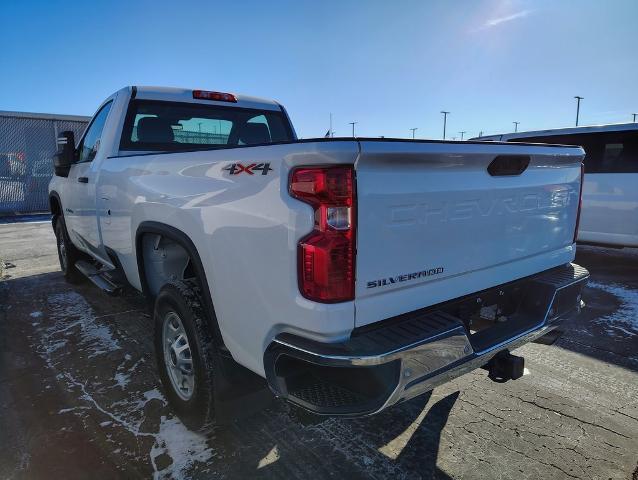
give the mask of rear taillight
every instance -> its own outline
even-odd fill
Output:
[[[579,193],[578,208],[575,227],[573,241],[574,244],[577,240],[582,206],[582,198],[584,182],[584,165],[585,164],[581,163],[580,187]]]
[[[298,245],[298,279],[300,291],[304,297],[317,302],[330,303],[354,300],[355,265],[355,241],[356,225],[354,171],[352,166],[328,166],[324,167],[300,167],[293,170],[290,177],[289,189],[291,196],[311,205],[314,210],[314,230],[308,235],[301,239]]]

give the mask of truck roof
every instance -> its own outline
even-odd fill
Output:
[[[193,99],[193,90],[212,90],[214,89],[199,88],[195,89],[170,87],[150,86],[131,86],[126,89],[135,89],[134,98],[153,100],[183,102],[212,104],[229,105],[229,102]],[[243,108],[250,108],[266,110],[281,110],[280,104],[272,99],[267,99],[233,93],[237,99],[237,102],[231,105]]]
[[[528,137],[555,136],[603,132],[625,131],[638,130],[638,123],[619,123],[617,124],[609,124],[551,129],[520,132],[512,132],[503,134],[491,135],[474,138],[470,140],[495,140],[506,141],[513,138],[520,139]]]

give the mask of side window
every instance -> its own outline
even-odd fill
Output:
[[[599,173],[601,164],[605,149],[605,143],[599,135],[595,134],[576,134],[574,135],[555,135],[540,137],[525,137],[514,141],[524,141],[532,143],[542,143],[568,145],[580,146],[584,149],[585,153],[584,163],[585,167],[585,173]]]
[[[623,143],[606,143],[600,168],[601,172],[610,171],[615,171],[616,168],[623,152]]]
[[[611,142],[606,145],[605,165],[608,170],[604,170],[611,173],[638,173],[638,132],[634,131],[620,134],[615,138],[611,139],[614,143]]]
[[[584,164],[585,168],[585,173],[599,173],[601,170],[601,166],[605,152],[605,141],[599,134],[593,133],[588,134],[580,134],[563,137],[564,141],[557,142],[564,144],[581,146],[585,152]]]
[[[526,141],[534,143],[550,143],[582,146],[586,153],[584,161],[585,167],[585,173],[638,173],[638,131],[634,130],[626,132],[604,132],[570,135],[561,135],[518,139],[522,141]],[[515,138],[510,141],[517,141]]]
[[[77,163],[90,162],[95,158],[100,146],[100,141],[105,122],[113,102],[109,102],[101,108],[99,112],[94,117],[81,143],[78,148],[79,153]]]

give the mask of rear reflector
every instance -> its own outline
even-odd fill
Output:
[[[235,95],[228,93],[210,91],[198,90],[193,90],[193,98],[198,99],[218,101],[231,102],[236,103],[237,99]]]
[[[342,302],[354,299],[355,265],[355,234],[356,228],[354,211],[355,205],[354,174],[353,166],[343,166],[315,167],[302,167],[294,169],[291,174],[289,188],[291,196],[311,205],[314,210],[315,221],[314,230],[308,235],[301,239],[298,245],[298,279],[300,291],[304,297],[317,302],[328,303]]]

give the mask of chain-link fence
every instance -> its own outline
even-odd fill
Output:
[[[73,130],[78,139],[90,121],[88,117],[10,112],[0,112],[0,217],[28,213],[42,212],[49,210],[48,197],[48,185],[53,172],[53,156],[57,150],[56,139],[59,133],[66,130]]]

